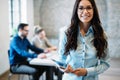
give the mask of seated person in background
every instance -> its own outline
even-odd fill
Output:
[[[32,80],[39,80],[40,74],[41,76],[43,72],[46,71],[47,77],[46,75],[46,80],[53,80],[52,72],[51,71],[52,67],[48,67],[40,66],[30,65],[28,61],[27,62],[27,58],[46,58],[46,56],[44,52],[46,51],[40,48],[37,48],[30,44],[29,39],[28,41],[27,37],[29,30],[28,24],[22,23],[21,22],[18,26],[18,33],[12,40],[10,44],[10,67],[13,73],[14,72],[22,72],[26,73],[31,74],[33,78]],[[36,53],[31,53],[27,51],[30,49]]]
[[[35,27],[34,34],[35,32],[35,34],[32,40],[32,44],[37,47],[39,48],[48,49],[49,51],[53,51],[57,50],[57,47],[56,47],[52,45],[51,45],[46,36],[46,34],[44,30],[38,25],[36,26]],[[62,80],[62,74],[64,74],[60,71],[59,70],[58,68],[54,68],[54,71],[57,76],[58,76],[58,80]]]
[[[39,26],[37,26],[39,25],[35,26],[34,34],[35,32],[35,34],[32,40],[32,44],[37,47],[39,48],[48,49],[50,51],[56,50],[58,48],[52,45],[51,44],[47,38],[46,35],[45,31]]]

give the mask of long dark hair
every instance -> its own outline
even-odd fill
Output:
[[[93,44],[95,47],[97,51],[97,55],[96,56],[100,58],[104,57],[106,56],[105,52],[104,52],[107,47],[107,42],[103,29],[101,25],[101,23],[98,12],[96,5],[94,0],[89,0],[93,7],[94,14],[92,20],[91,19],[91,24],[93,28],[94,32],[94,39],[92,40]],[[68,52],[71,50],[76,50],[77,48],[77,39],[79,28],[78,26],[80,21],[79,20],[77,13],[77,11],[79,3],[81,0],[76,0],[73,10],[72,18],[71,19],[71,23],[69,27],[66,32],[67,37],[67,41],[65,45],[65,50],[64,54],[66,55],[70,53]]]

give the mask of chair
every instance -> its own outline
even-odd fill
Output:
[[[22,79],[23,80],[23,77],[24,76],[19,76],[21,75],[28,75],[29,79],[30,80],[31,80],[30,75],[30,74],[22,72],[14,72],[16,71],[13,72],[11,68],[11,65],[10,67],[10,72],[8,76],[8,80],[11,80],[12,75],[17,74],[18,76],[18,80],[21,80],[21,77],[22,77]],[[8,57],[10,57],[10,50],[8,50]]]

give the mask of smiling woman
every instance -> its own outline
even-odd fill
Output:
[[[86,23],[90,22],[93,17],[93,7],[91,3],[87,0],[85,1],[81,1],[78,6],[78,12],[77,10],[78,17],[81,22]]]
[[[93,0],[76,0],[73,11],[73,16],[72,14],[71,22],[67,29],[62,30],[60,37],[59,50],[60,58],[60,62],[64,62],[64,64],[68,64],[63,71],[65,72],[62,80],[98,80],[98,75],[102,73],[110,67],[108,60],[109,58],[107,42],[105,34],[103,28],[102,28],[98,13],[95,1]]]

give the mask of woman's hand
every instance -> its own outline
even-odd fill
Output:
[[[42,58],[40,59],[47,58],[46,54],[44,53],[42,53],[38,55],[37,58]]]
[[[69,73],[73,72],[73,70],[71,66],[69,65],[68,64],[66,68],[65,68],[61,66],[58,68],[63,72]]]
[[[85,76],[87,74],[87,70],[84,68],[79,68],[74,70],[71,72],[78,76]]]
[[[73,69],[69,64],[66,68],[62,68],[62,67],[59,69],[63,69],[61,70],[67,73],[72,73],[78,76],[85,76],[87,74],[87,70],[84,68],[78,68],[74,70]]]
[[[44,48],[44,53],[48,53],[52,51],[48,48],[46,48],[45,50]]]
[[[67,65],[67,66],[64,71],[64,72],[69,73],[73,72],[73,68],[69,65]]]
[[[54,46],[50,48],[52,48],[52,50],[56,51],[58,49],[56,48],[58,47]]]

